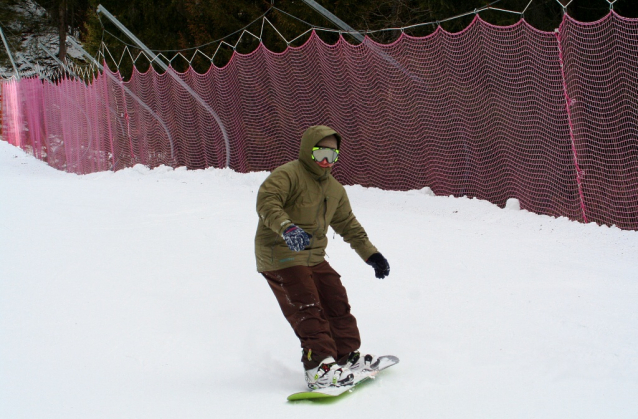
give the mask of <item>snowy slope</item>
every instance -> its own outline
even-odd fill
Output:
[[[257,188],[268,173],[238,174],[229,170],[132,169],[81,176],[58,172],[0,140],[0,418],[326,418],[635,418],[638,412],[638,233],[503,209],[483,201],[430,196],[422,192],[390,192],[358,187],[347,187],[356,214],[392,267],[390,278],[375,280],[373,272],[337,235],[328,247],[329,262],[341,273],[362,331],[365,350],[399,355],[401,363],[364,388],[333,404],[286,403],[287,394],[303,389],[298,343],[266,284],[254,269],[253,240],[257,219],[254,208]]]

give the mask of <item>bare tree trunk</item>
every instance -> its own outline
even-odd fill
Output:
[[[67,1],[65,0],[61,0],[58,7],[59,17],[58,27],[59,31],[59,52],[58,56],[61,61],[65,62],[67,50],[66,46],[67,26],[67,15],[66,11]]]

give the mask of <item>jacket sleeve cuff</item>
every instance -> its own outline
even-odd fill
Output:
[[[283,236],[282,235],[285,229],[289,227],[292,223],[289,219],[283,219],[282,221],[278,222],[279,227],[277,232],[279,236]]]
[[[355,249],[358,255],[362,258],[364,262],[368,260],[371,255],[375,253],[378,253],[378,250],[371,244],[369,244],[369,245],[363,248],[359,249]]]

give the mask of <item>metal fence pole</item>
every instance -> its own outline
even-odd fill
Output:
[[[313,0],[301,0],[306,4],[321,14],[336,25],[346,33],[348,33],[360,42],[364,43],[365,37],[358,31],[354,29],[315,1]],[[375,53],[401,72],[407,77],[413,81],[422,85],[426,85],[425,81],[420,77],[410,72],[406,68],[387,53],[380,48],[373,42],[369,42],[365,44]]]
[[[228,136],[225,128],[219,116],[204,100],[200,95],[196,92],[162,61],[145,45],[107,10],[100,4],[97,9],[97,13],[101,13],[113,23],[147,54],[150,58],[151,62],[155,62],[184,89],[196,99],[213,117],[217,123],[223,135],[226,148],[226,167],[230,167],[230,145]]]
[[[76,48],[91,62],[101,71],[116,83],[128,94],[146,110],[161,124],[168,137],[171,148],[171,159],[175,162],[175,152],[173,139],[165,123],[152,109],[124,84],[122,80],[114,76],[111,72],[106,69],[92,56],[70,37],[66,39]]]
[[[74,72],[64,63],[42,44],[38,44],[39,47],[47,53],[50,57],[56,61],[58,65],[62,67],[68,74],[72,75],[75,79],[80,79],[76,73]]]
[[[21,79],[20,74],[13,58],[12,54],[11,54],[9,46],[4,34],[4,33],[1,26],[0,29],[0,36],[2,39],[6,50],[12,65],[16,74],[17,79],[19,80]]]
[[[359,42],[363,42],[365,38],[363,35],[348,25],[343,21],[319,4],[313,0],[301,0],[309,6],[314,9],[336,25],[358,40]]]

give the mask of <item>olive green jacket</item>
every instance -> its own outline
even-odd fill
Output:
[[[259,220],[255,241],[255,251],[258,272],[272,271],[298,265],[313,266],[324,261],[325,251],[328,242],[327,235],[329,225],[365,260],[378,251],[370,242],[365,231],[353,214],[345,189],[330,173],[330,168],[321,168],[312,158],[312,148],[325,137],[335,135],[340,145],[342,140],[338,133],[326,126],[315,126],[309,128],[302,136],[299,159],[285,164],[275,169],[260,187],[257,199],[257,209]],[[282,237],[282,233],[292,222],[311,235],[310,243],[303,251],[295,252],[289,249]]]

